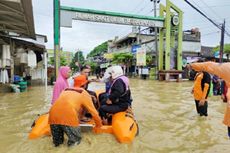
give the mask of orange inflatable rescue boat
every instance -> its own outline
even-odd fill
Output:
[[[138,136],[138,125],[135,120],[131,109],[125,110],[127,111],[117,113],[112,115],[112,124],[110,125],[106,125],[102,126],[99,130],[95,131],[92,131],[98,134],[103,133],[108,133],[113,134],[120,143],[131,143],[134,139],[137,134]],[[32,126],[32,129],[30,133],[29,134],[29,139],[35,139],[44,136],[48,136],[51,134],[50,131],[50,126],[48,123],[49,113],[41,115],[37,119]],[[80,126],[94,125],[94,121],[92,120],[85,124],[80,124]],[[98,96],[100,92],[96,91],[96,92]]]

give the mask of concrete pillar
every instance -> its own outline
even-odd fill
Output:
[[[166,73],[165,77],[165,81],[170,81],[170,74],[168,73]]]
[[[43,54],[44,70],[44,74],[43,72],[44,76],[44,78],[43,76],[44,80],[46,89],[47,89],[47,80],[48,82],[47,75],[47,53],[46,50]]]

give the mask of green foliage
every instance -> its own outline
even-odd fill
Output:
[[[83,55],[82,51],[79,51],[75,53],[74,57],[71,62],[70,65],[71,69],[73,69],[75,71],[79,70],[79,68],[76,64],[77,61],[80,65],[84,65],[85,59]]]
[[[225,44],[224,47],[224,53],[230,53],[230,44]],[[215,47],[215,49],[214,47],[212,51],[215,52],[215,51],[219,51],[220,50],[220,46],[219,45]]]
[[[146,65],[150,65],[155,64],[152,62],[156,59],[154,58],[152,58],[154,57],[150,54],[147,54],[146,57]]]
[[[66,66],[67,65],[67,61],[62,55],[60,58],[60,66]],[[54,57],[50,57],[49,65],[50,63],[50,65],[54,65]]]
[[[53,65],[54,65],[54,57],[50,57],[50,60],[48,64]]]
[[[67,61],[62,55],[60,58],[60,66],[66,66],[67,65]]]
[[[114,54],[112,61],[112,63],[117,64],[130,64],[132,62],[133,56],[131,53],[116,53],[118,54]]]
[[[84,64],[89,65],[90,65],[91,69],[91,73],[92,71],[94,73],[98,65],[97,63],[91,62],[87,62]]]
[[[107,41],[103,43],[94,48],[87,56],[87,59],[89,57],[93,57],[104,53],[107,52],[108,45]]]

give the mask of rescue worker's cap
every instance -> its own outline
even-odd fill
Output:
[[[81,87],[89,82],[87,79],[88,78],[84,75],[80,75],[74,78],[74,87]]]

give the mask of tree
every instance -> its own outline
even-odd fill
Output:
[[[155,59],[156,58],[152,58],[154,57],[150,54],[147,54],[146,57],[146,65],[153,65],[155,63],[153,63]]]
[[[115,53],[112,59],[112,63],[117,64],[121,64],[126,66],[129,71],[129,67],[130,67],[132,62],[133,56],[131,53],[117,53],[116,55]]]
[[[60,66],[66,66],[67,65],[67,61],[62,55],[60,58]],[[54,57],[50,57],[49,65],[50,63],[50,65],[54,65]]]
[[[84,64],[89,65],[90,65],[91,69],[91,72],[94,73],[95,73],[96,67],[99,65],[97,63],[91,62],[87,62]]]
[[[67,62],[66,57],[65,59],[62,55],[60,58],[60,65],[62,66],[66,66],[67,64]]]
[[[230,52],[230,44],[225,44],[224,47],[224,53],[225,53],[229,54]],[[220,49],[220,45],[219,45],[215,47],[214,47],[212,51],[215,52],[215,51],[219,51]]]
[[[108,46],[108,45],[107,41],[103,43],[94,48],[87,56],[87,58],[90,57],[92,57],[100,55],[106,52],[107,52]]]
[[[224,53],[226,53],[227,58],[229,61],[230,48],[230,44],[225,44],[224,47]],[[212,51],[214,52],[219,51],[220,51],[220,45],[219,45],[215,47],[214,47]]]
[[[79,52],[76,52],[73,59],[72,60],[70,64],[71,70],[72,68],[75,72],[76,71],[80,70],[80,67],[84,64],[85,60],[84,56],[83,55],[82,51],[77,51]],[[76,62],[78,62],[78,66],[77,67]]]

